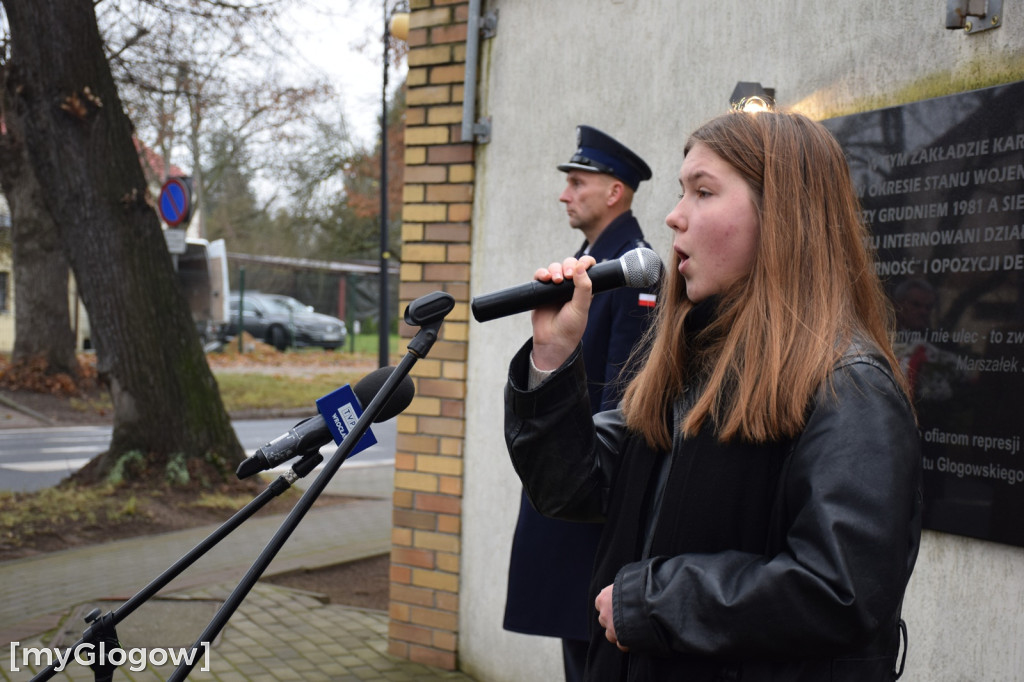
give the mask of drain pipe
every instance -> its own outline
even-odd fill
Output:
[[[485,16],[481,16],[481,8],[482,0],[470,0],[468,13],[463,104],[461,138],[463,142],[474,142],[484,144],[489,142],[491,127],[490,117],[482,117],[474,122],[477,88],[479,45],[482,38],[491,38],[496,34],[497,12],[490,12]]]

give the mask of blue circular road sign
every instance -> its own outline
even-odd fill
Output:
[[[161,189],[158,207],[162,219],[170,226],[176,226],[189,220],[191,211],[191,192],[185,181],[181,178],[170,178],[164,184]]]

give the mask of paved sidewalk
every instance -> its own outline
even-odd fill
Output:
[[[55,426],[54,421],[43,415],[39,414],[20,404],[0,394],[0,428],[30,428],[42,426]]]
[[[209,672],[201,672],[199,664],[188,679],[233,682],[284,680],[456,680],[469,681],[469,677],[398,659],[387,655],[387,613],[324,603],[318,595],[258,582],[226,625],[209,652]],[[70,646],[86,628],[82,616],[95,606],[112,612],[208,535],[216,526],[115,542],[0,563],[0,680],[29,680],[36,671],[34,658],[23,659],[25,649]],[[160,594],[116,626],[125,649],[189,648],[282,523],[284,515],[263,516],[258,512],[166,587]],[[311,509],[266,571],[266,575],[302,568],[314,568],[379,555],[390,550],[391,500],[373,499]],[[173,664],[131,672],[129,662],[115,673],[114,680],[164,680],[174,669]],[[53,680],[94,680],[91,669],[74,663]]]

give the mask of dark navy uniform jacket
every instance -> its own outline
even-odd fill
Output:
[[[588,623],[598,615],[587,594],[598,540],[603,524],[578,523],[547,519],[534,510],[524,494],[512,546],[504,625],[505,629],[521,633],[582,640],[588,640]],[[632,349],[653,319],[653,291],[624,287],[594,295],[582,344],[592,413],[616,407],[626,382],[615,382]],[[634,248],[649,247],[633,214],[628,210],[610,223],[588,251],[599,262],[618,258]]]

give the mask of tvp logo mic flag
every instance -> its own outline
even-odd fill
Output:
[[[323,417],[336,443],[340,445],[343,440],[351,431],[362,414],[362,408],[352,388],[348,385],[344,385],[331,393],[316,400],[317,409]],[[367,431],[352,450],[350,456],[359,453],[377,443],[376,439],[371,430]]]

